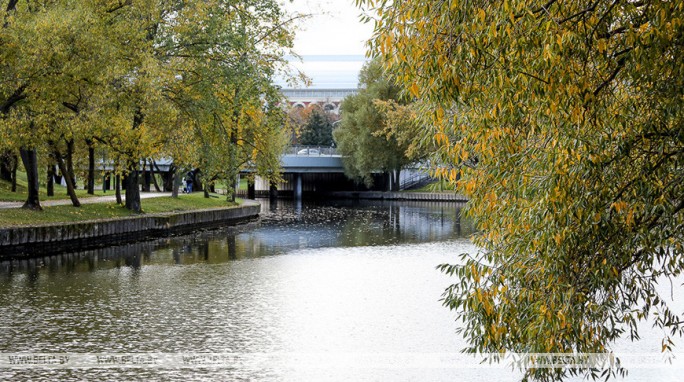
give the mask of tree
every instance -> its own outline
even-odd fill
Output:
[[[606,352],[621,334],[638,339],[637,322],[650,318],[665,331],[663,350],[671,349],[670,335],[683,332],[682,317],[668,307],[667,296],[659,295],[655,284],[672,278],[684,271],[683,241],[684,227],[684,2],[678,1],[507,1],[503,2],[467,1],[356,1],[375,6],[377,21],[371,47],[408,93],[424,101],[421,114],[432,125],[431,137],[441,148],[439,153],[448,165],[434,170],[456,182],[460,191],[470,197],[467,212],[480,230],[474,239],[482,251],[441,269],[461,279],[446,291],[443,302],[465,321],[462,330],[472,352]],[[542,379],[561,379],[573,370],[527,369],[527,376]],[[597,376],[592,370],[573,371]]]
[[[63,0],[37,4],[12,0],[2,14],[4,22],[0,39],[2,46],[2,74],[5,79],[0,90],[6,100],[3,112],[3,131],[20,151],[29,182],[26,207],[40,209],[38,194],[38,154],[47,152],[57,163],[64,176],[73,205],[78,207],[79,201],[75,194],[74,154],[83,140],[89,141],[92,137],[91,127],[113,122],[109,107],[114,91],[114,83],[130,73],[128,64],[137,52],[132,28],[121,28],[122,23],[117,11],[124,8],[113,3],[88,3]]]
[[[272,125],[283,125],[284,115],[273,107],[283,101],[273,84],[273,74],[285,65],[284,54],[291,47],[294,36],[290,24],[298,17],[285,14],[275,1],[252,0],[248,1],[217,1],[211,5],[204,4],[198,5],[209,18],[200,22],[190,22],[184,26],[192,31],[179,38],[164,40],[168,50],[167,56],[175,57],[180,78],[169,85],[168,96],[191,125],[193,132],[192,142],[185,150],[193,153],[191,167],[200,167],[203,180],[209,184],[221,179],[229,186],[231,200],[235,198],[235,185],[238,173],[248,167],[263,170],[257,163],[274,155],[278,156],[284,149],[282,138],[272,130]],[[273,177],[278,171],[279,161],[273,162],[269,158],[268,162],[276,166],[262,176]],[[187,14],[191,16],[199,13],[189,10]],[[203,28],[201,34],[192,28]]]
[[[309,105],[308,107],[295,106],[287,108],[287,119],[286,128],[288,131],[289,139],[291,144],[295,145],[299,143],[299,137],[304,126],[308,120],[309,115],[311,109],[313,105]]]
[[[2,18],[4,22],[0,34],[0,43],[2,47],[2,65],[0,69],[5,80],[0,88],[0,97],[4,100],[2,113],[6,134],[12,136],[10,140],[19,150],[28,178],[28,197],[24,208],[41,209],[38,195],[38,152],[45,140],[55,142],[55,126],[70,120],[64,118],[62,109],[80,81],[92,80],[92,63],[100,59],[92,48],[101,46],[100,34],[91,34],[93,22],[92,16],[93,8],[88,5],[60,2],[48,3],[38,6],[10,0],[7,7],[3,7]],[[59,137],[69,142],[74,136],[61,130]],[[50,143],[51,151],[57,152],[57,147]],[[71,191],[75,206],[79,204]],[[80,62],[71,61],[76,57],[81,57]]]
[[[116,177],[125,176],[126,208],[141,211],[138,172],[148,158],[172,157],[178,167],[207,167],[202,173],[212,181],[220,174],[233,180],[241,168],[269,158],[283,148],[272,128],[281,115],[271,109],[279,102],[274,96],[273,76],[287,62],[284,58],[292,46],[294,29],[289,25],[300,16],[285,14],[275,0],[213,0],[200,2],[123,0],[90,2],[59,0],[39,2],[11,0],[0,4],[0,78],[0,137],[3,141],[0,174],[7,179],[15,152],[20,152],[29,182],[26,207],[40,209],[38,173],[39,157],[47,153],[66,177],[68,191],[74,206],[80,205],[74,191],[75,168],[87,156],[89,193],[94,190],[95,152],[100,150],[115,163]],[[264,144],[261,137],[270,137],[272,144]]]
[[[311,109],[305,124],[303,125],[300,137],[299,138],[299,143],[303,145],[320,146],[332,146],[333,140],[332,129],[333,131],[332,121],[331,117],[317,105]]]
[[[379,60],[373,60],[363,66],[359,78],[359,92],[344,99],[341,106],[342,118],[340,125],[333,133],[338,147],[338,151],[342,154],[346,174],[352,178],[364,181],[368,186],[373,185],[372,173],[376,171],[390,172],[390,190],[399,190],[399,177],[401,168],[417,159],[408,155],[408,142],[397,138],[392,126],[388,125],[389,119],[388,112],[395,109],[393,105],[399,106],[408,103],[400,95],[399,90],[385,73]],[[394,103],[382,103],[391,101]]]

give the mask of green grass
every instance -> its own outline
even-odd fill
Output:
[[[27,183],[26,174],[22,172],[17,172],[17,192],[11,192],[11,184],[12,183],[0,180],[0,201],[25,201],[27,197]],[[66,188],[55,183],[54,190],[54,196],[50,197],[47,196],[47,190],[45,185],[41,183],[39,191],[40,193],[40,200],[50,200],[69,199]],[[115,194],[113,190],[104,193],[100,184],[99,190],[96,186],[94,195],[87,194],[87,190],[80,189],[76,190],[77,198],[86,198],[96,196],[111,195]]]
[[[241,190],[247,190],[248,186],[248,181],[246,178],[242,177],[240,180],[238,189]],[[215,188],[219,190],[225,190],[228,188],[225,183],[226,182],[221,181],[217,181],[215,184]]]
[[[226,197],[215,194],[210,194],[211,198],[203,198],[203,192],[199,192],[188,195],[181,193],[177,199],[169,197],[150,198],[141,200],[143,210],[142,214],[134,213],[115,203],[107,203],[85,204],[78,208],[69,205],[45,207],[43,211],[34,211],[17,208],[7,209],[0,209],[0,227],[35,225],[64,222],[76,222],[90,220],[118,218],[156,213],[193,210],[234,206],[226,201]]]

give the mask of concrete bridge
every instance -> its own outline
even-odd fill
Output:
[[[371,189],[367,189],[347,177],[344,173],[344,168],[341,155],[337,154],[335,148],[327,147],[303,146],[293,146],[281,157],[282,175],[284,180],[275,184],[271,184],[267,181],[258,177],[248,191],[246,196],[250,197],[257,196],[275,196],[279,194],[293,197],[299,199],[307,195],[311,195],[322,192],[326,193],[342,191],[359,191],[359,187],[363,190],[384,191],[387,180],[384,173],[380,172],[373,174],[375,186]],[[401,170],[400,183],[402,189],[430,178],[426,172],[417,167]]]
[[[310,146],[293,146],[281,157],[282,175],[284,180],[275,184],[271,184],[267,181],[258,177],[248,191],[249,196],[255,195],[264,196],[279,193],[292,196],[299,199],[306,193],[341,190],[350,190],[354,188],[354,183],[344,175],[344,168],[341,155],[337,154],[335,148]]]
[[[281,157],[282,175],[283,180],[274,185],[257,176],[254,184],[249,186],[247,193],[241,195],[249,197],[288,196],[299,199],[307,195],[344,191],[353,191],[366,190],[363,185],[359,185],[345,175],[342,158],[333,147],[307,146],[293,146]],[[165,191],[171,191],[172,180],[170,172],[172,165],[172,160],[163,158],[155,161],[153,172],[161,176],[162,180],[161,188]],[[400,182],[402,188],[428,178],[427,174],[419,168],[402,170]],[[387,180],[384,173],[379,172],[374,175],[375,187],[369,190],[376,191],[386,191],[384,186]],[[149,162],[142,178],[143,190],[150,190],[151,175]],[[96,167],[105,172],[113,170],[111,163],[101,163]],[[113,182],[105,182],[107,189],[113,189]],[[143,172],[143,163],[141,162],[139,171]],[[243,174],[251,172],[247,170]]]
[[[284,181],[273,185],[258,177],[250,192],[257,192],[261,196],[266,196],[275,189],[286,195],[292,193],[294,197],[301,198],[304,192],[327,191],[341,191],[353,189],[353,183],[344,174],[344,169],[341,156],[337,154],[335,149],[330,147],[302,146],[293,146],[282,156],[281,161]],[[149,163],[145,164],[141,161],[139,168],[143,190],[149,190],[151,182],[151,172],[161,175],[163,191],[171,191],[172,183],[171,171],[173,164],[171,159],[163,158],[155,161],[154,166]],[[108,173],[113,171],[113,164],[100,162],[97,166],[98,170]],[[113,181],[107,180],[102,183],[108,190],[113,188]],[[109,179],[107,174],[104,179]],[[250,173],[249,170],[242,173]],[[146,171],[142,170],[144,165]]]

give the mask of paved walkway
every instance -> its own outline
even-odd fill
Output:
[[[80,204],[90,204],[99,203],[116,202],[116,197],[113,193],[112,195],[96,197],[79,198]],[[41,206],[45,207],[49,206],[66,205],[70,205],[72,204],[70,199],[61,199],[57,200],[53,200],[41,201]],[[147,192],[141,192],[140,195],[141,199],[171,196],[171,193]],[[23,206],[24,202],[16,202],[0,201],[0,209],[17,208]],[[122,200],[125,200],[125,194],[122,192]]]

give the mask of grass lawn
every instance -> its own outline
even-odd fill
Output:
[[[132,212],[115,203],[97,203],[95,204],[85,204],[77,208],[70,205],[47,207],[42,211],[34,211],[17,208],[7,209],[0,209],[0,227],[16,226],[63,222],[75,222],[89,220],[115,218],[141,215]],[[197,192],[192,194],[179,194],[179,198],[163,197],[145,199],[141,200],[143,214],[193,210],[234,206],[226,200],[225,196],[210,194],[210,198],[204,198],[204,192]]]
[[[238,188],[240,190],[247,190],[248,186],[248,181],[246,178],[242,177],[241,176]],[[214,184],[216,189],[221,190],[225,190],[228,188],[224,182],[222,181],[218,181]]]
[[[17,172],[17,192],[11,192],[11,184],[12,183],[0,180],[0,201],[25,201],[27,197],[27,183],[26,174],[23,172]],[[54,190],[55,196],[49,197],[47,195],[47,190],[45,185],[41,183],[39,191],[40,193],[40,200],[46,200],[69,199],[66,187],[56,184],[55,183]],[[113,190],[104,193],[100,184],[99,190],[96,186],[94,195],[87,194],[87,190],[79,189],[75,191],[79,199],[96,196],[111,195],[115,194]]]

